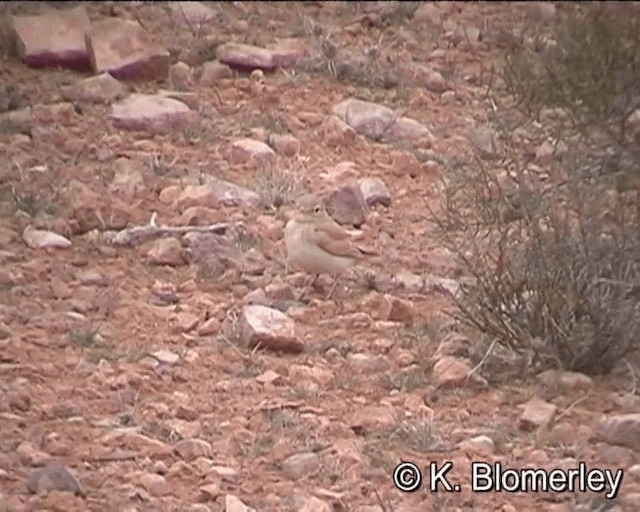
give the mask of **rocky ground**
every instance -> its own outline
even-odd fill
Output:
[[[98,2],[63,12],[43,3],[6,2],[3,8],[0,120],[0,510],[185,511],[340,511],[379,512],[425,510],[636,510],[640,503],[640,417],[632,368],[601,378],[555,372],[508,383],[481,365],[472,339],[458,332],[446,314],[463,276],[454,258],[434,239],[428,213],[442,202],[439,182],[450,162],[470,157],[479,148],[499,171],[501,146],[532,153],[542,167],[553,157],[545,140],[500,129],[495,99],[487,93],[491,68],[514,43],[521,23],[542,23],[556,15],[553,5],[506,3],[338,3],[206,3]],[[293,199],[304,190],[324,194],[330,212],[378,253],[342,281],[330,301],[325,298],[330,279],[321,280],[305,300],[296,301],[306,275],[286,267],[281,234]],[[592,468],[625,469],[624,481],[615,501],[592,493],[472,493],[469,468],[472,461],[500,462],[511,468],[574,468],[582,461]],[[461,485],[461,492],[430,494],[426,487],[407,495],[394,488],[392,474],[399,461],[455,463],[449,476]]]

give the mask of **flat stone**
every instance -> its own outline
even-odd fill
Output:
[[[628,447],[636,451],[640,449],[640,413],[633,413],[629,414],[615,415],[603,420],[599,423],[593,437],[596,440],[604,441],[610,444]]]
[[[373,139],[379,139],[383,137],[387,131],[396,121],[396,114],[389,108],[384,106],[354,98],[350,98],[334,106],[333,110],[333,114],[355,130],[357,133]]]
[[[93,24],[86,34],[86,45],[88,49],[92,67],[95,73],[108,72],[118,80],[145,80],[166,79],[169,73],[170,61],[170,55],[168,51],[153,40],[147,31],[138,22],[114,18],[109,18]]]
[[[523,407],[524,409],[518,424],[520,429],[526,431],[532,431],[544,425],[549,425],[553,419],[558,408],[554,405],[534,396]]]
[[[252,71],[256,69],[260,69],[264,71],[273,71],[277,66],[274,62],[273,52],[267,49],[247,44],[235,43],[230,43],[221,44],[216,50],[216,56],[219,61],[229,66],[230,68],[242,71]]]
[[[257,205],[260,200],[260,195],[251,190],[231,182],[230,182],[211,176],[207,178],[207,184],[212,187],[215,196],[221,205],[228,206]]]
[[[122,97],[125,92],[125,86],[107,72],[102,74],[82,80],[76,84],[62,87],[61,90],[62,96],[69,101],[83,101],[97,103],[109,103]]]
[[[299,353],[304,351],[304,344],[296,338],[294,321],[285,314],[275,309],[260,305],[246,305],[243,309],[241,319],[241,339],[249,349],[259,346],[268,350],[290,353]]]
[[[234,142],[231,147],[231,158],[234,163],[245,163],[253,160],[262,162],[267,161],[274,161],[276,157],[276,153],[266,144],[260,141],[251,139],[241,139]]]
[[[44,14],[33,16],[14,16],[11,21],[16,37],[16,43],[18,55],[25,64],[34,68],[59,67],[79,71],[87,71],[91,69],[90,57],[85,42],[85,31],[90,28],[90,21],[85,6],[81,5],[72,9],[62,10],[53,10]]]
[[[138,130],[153,133],[165,133],[175,129],[183,129],[195,121],[198,115],[182,102],[162,95],[132,94],[123,101],[113,105],[109,118],[116,127],[131,130]]]
[[[23,240],[27,246],[33,249],[67,248],[71,246],[71,241],[63,236],[51,231],[35,229],[31,225],[27,226],[23,232]]]
[[[441,389],[447,389],[458,388],[483,389],[489,385],[486,380],[472,371],[470,361],[464,358],[459,358],[451,356],[444,356],[434,365],[432,375],[434,381],[437,387]]]

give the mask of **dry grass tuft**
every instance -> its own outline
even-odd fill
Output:
[[[640,275],[640,129],[633,133],[633,116],[640,118],[640,93],[635,85],[640,79],[640,10],[622,3],[579,3],[564,7],[557,22],[508,57],[503,76],[505,86],[517,100],[520,111],[539,117],[543,111],[560,111],[564,121],[549,121],[548,129],[569,148],[557,167],[550,169],[550,177],[541,178],[540,168],[518,160],[515,150],[508,170],[490,167],[480,159],[451,170],[446,184],[447,200],[443,212],[434,212],[444,242],[456,252],[473,281],[458,299],[457,319],[487,336],[490,341],[522,357],[526,368],[558,367],[593,374],[607,373],[632,350],[637,348],[640,337]]]

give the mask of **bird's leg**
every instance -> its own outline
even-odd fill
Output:
[[[336,274],[332,285],[327,296],[327,300],[331,300],[330,299],[336,287],[338,281],[339,275]]]
[[[319,276],[318,274],[314,274],[312,278],[309,283],[305,286],[302,292],[297,299],[297,301],[301,301],[303,297],[307,294],[309,290],[313,285],[315,283]]]

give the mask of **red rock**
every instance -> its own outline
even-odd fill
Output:
[[[86,43],[94,72],[101,73],[106,71],[119,80],[144,80],[167,79],[170,65],[170,56],[168,51],[155,42],[144,28],[134,21],[113,18],[109,18],[93,24],[86,34]]]
[[[33,68],[56,67],[61,67],[78,71],[87,71],[91,69],[90,57],[85,42],[85,32],[90,26],[90,21],[84,6],[79,6],[73,9],[63,10],[55,10],[41,15],[31,16],[14,16],[12,21],[13,29],[16,35],[16,42],[18,54],[24,63]]]
[[[152,95],[134,94],[117,104],[113,105],[109,118],[115,126],[123,129],[147,131],[153,133],[165,133],[175,129],[185,128],[197,119],[197,114],[182,102],[177,100],[160,95]]]

